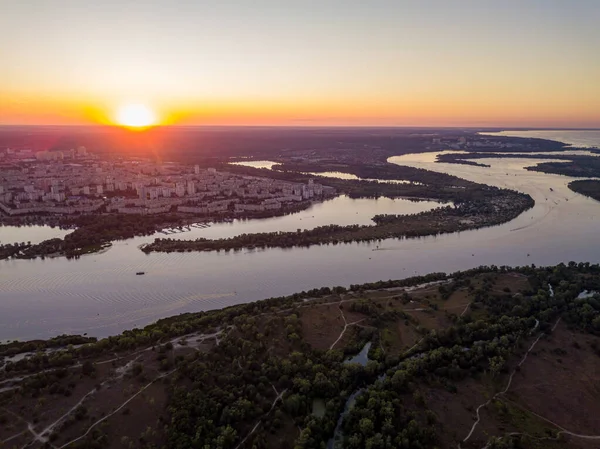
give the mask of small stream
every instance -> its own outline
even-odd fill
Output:
[[[343,440],[342,423],[344,418],[353,406],[355,402],[358,395],[361,394],[364,389],[365,388],[361,388],[350,395],[338,420],[334,433],[333,437],[328,441],[327,445],[327,449],[343,449]]]
[[[357,396],[361,394],[364,388],[360,388],[350,395],[345,404],[343,412],[340,415],[335,428],[333,437],[327,442],[327,449],[342,449],[343,439],[342,424],[344,418],[355,403]],[[364,367],[368,361],[368,354],[372,343],[368,342],[357,355],[354,356],[345,361],[344,364],[357,363]]]

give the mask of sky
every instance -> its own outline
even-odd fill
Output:
[[[161,124],[204,125],[288,125],[600,127],[600,0],[217,0],[0,0],[0,124],[114,124],[121,106],[141,103],[153,111]]]

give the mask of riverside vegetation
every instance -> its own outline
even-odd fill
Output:
[[[335,168],[340,171],[366,177],[375,176],[384,180],[411,180],[408,184],[390,184],[373,181],[355,180],[350,181],[332,178],[319,178],[319,182],[333,186],[339,191],[355,197],[370,196],[400,197],[454,202],[454,206],[440,207],[430,211],[408,215],[380,215],[373,217],[374,225],[331,225],[293,232],[276,232],[247,234],[221,239],[178,240],[166,238],[158,238],[152,243],[144,246],[142,250],[148,253],[153,251],[168,252],[231,250],[278,247],[309,246],[319,244],[332,244],[379,240],[389,238],[409,238],[474,229],[504,223],[516,217],[533,206],[534,202],[530,196],[515,191],[488,186],[468,181],[452,176],[415,168],[384,164],[375,166],[363,165],[345,165],[337,164]],[[332,166],[292,165],[288,164],[279,169],[289,169],[275,176],[303,180],[306,176],[299,173],[295,170],[328,171]],[[257,169],[241,168],[251,174]]]
[[[126,214],[95,214],[85,215],[75,218],[63,218],[58,221],[59,226],[66,229],[75,228],[63,238],[57,238],[49,239],[37,244],[29,242],[19,242],[0,245],[0,260],[12,258],[19,259],[33,259],[39,257],[44,258],[50,256],[65,256],[69,258],[75,258],[85,254],[96,252],[110,245],[112,241],[129,239],[138,236],[153,235],[157,230],[167,227],[176,227],[181,228],[187,224],[200,220],[220,221],[230,218],[233,214],[222,214],[216,217],[201,216],[192,216],[188,214],[169,213],[152,215]],[[290,214],[307,208],[312,204],[306,201],[280,211],[267,213],[255,212],[245,214],[242,218],[264,218],[268,216]]]
[[[346,194],[354,198],[400,197],[418,200],[452,201],[456,207],[442,207],[422,214],[398,216],[380,216],[374,218],[375,226],[327,226],[299,233],[272,233],[243,235],[232,239],[209,240],[203,239],[192,241],[165,239],[158,239],[153,243],[144,247],[144,251],[171,251],[235,249],[258,247],[280,247],[358,241],[367,241],[393,237],[398,238],[413,237],[472,229],[500,224],[512,219],[533,206],[534,202],[530,196],[514,191],[478,184],[449,175],[386,163],[336,164],[335,168],[362,177],[372,177],[384,180],[409,180],[408,184],[384,183],[360,180],[345,180],[321,177],[318,182],[335,188],[339,194]],[[25,243],[0,245],[0,258],[31,258],[53,256],[75,257],[103,249],[113,241],[144,235],[150,235],[165,226],[181,226],[190,220],[209,219],[217,221],[235,216],[232,211],[217,217],[195,217],[175,213],[150,215],[93,214],[74,218],[65,218],[58,224],[63,227],[74,227],[74,231],[63,238],[50,239],[38,244]],[[228,171],[302,182],[315,177],[302,174],[295,170],[326,171],[332,167],[325,164],[318,165],[285,165],[278,171],[274,171],[237,166],[229,166]],[[306,201],[288,210],[245,215],[244,218],[257,218],[292,213],[309,207],[311,203]]]
[[[577,180],[569,183],[568,188],[575,192],[576,192],[594,199],[600,202],[600,181],[596,180]]]
[[[600,436],[596,415],[600,396],[593,379],[600,366],[600,295],[600,265],[570,263],[553,267],[484,267],[448,275],[439,273],[402,280],[323,288],[218,310],[177,316],[115,336],[96,341],[61,338],[69,347],[47,351],[52,344],[37,342],[0,346],[0,353],[5,356],[0,373],[0,441],[4,447],[105,448],[151,448],[290,449],[337,447],[378,449],[395,448],[592,448]],[[367,342],[371,342],[367,364],[349,363],[347,357],[358,352]],[[350,396],[353,400],[343,411]]]
[[[494,159],[513,158],[542,159],[554,159],[559,161],[544,162],[525,168],[528,170],[541,172],[549,174],[556,174],[574,177],[600,177],[600,156],[569,154],[567,150],[587,150],[594,154],[600,151],[595,149],[587,149],[569,148],[565,150],[565,154],[554,154],[550,155],[544,154],[516,153],[483,153],[479,152],[459,153],[450,153],[438,156],[438,162],[451,163],[489,167],[489,165],[476,162],[473,160],[496,158]]]

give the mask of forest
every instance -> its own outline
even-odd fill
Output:
[[[176,316],[115,336],[94,341],[62,336],[64,347],[47,352],[54,343],[25,344],[0,347],[2,354],[26,354],[18,361],[5,360],[0,378],[0,439],[10,439],[9,449],[37,441],[14,415],[33,419],[32,428],[47,429],[45,439],[57,448],[295,448],[432,448],[441,447],[548,448],[578,448],[572,415],[580,404],[564,402],[559,419],[565,427],[556,427],[537,417],[553,412],[537,403],[550,395],[514,394],[507,387],[535,382],[536,370],[572,368],[575,374],[549,386],[556,397],[569,392],[568,382],[577,382],[578,388],[588,388],[582,376],[591,375],[600,359],[600,295],[600,266],[574,262],[553,267],[484,267],[452,274],[434,273],[427,276],[343,287],[327,287],[219,310]],[[485,431],[470,432],[478,402],[486,401],[483,391],[488,391]],[[348,358],[371,342],[366,363],[349,363]],[[582,434],[600,431],[591,423],[587,428],[581,424],[575,430]],[[53,408],[74,408],[61,418],[49,411]],[[544,376],[562,376],[559,371],[544,371]],[[597,391],[589,399],[597,402]],[[569,359],[576,354],[586,357]]]
[[[575,180],[577,181],[572,181],[568,184],[568,188],[573,191],[589,197],[596,200],[596,201],[600,201],[600,181],[596,180]]]
[[[49,239],[37,244],[23,243],[0,245],[0,260],[12,257],[26,259],[56,255],[63,255],[67,257],[76,257],[83,254],[96,251],[113,241],[126,239],[141,235],[152,235],[159,226],[164,226],[168,223],[172,225],[183,225],[183,220],[178,215],[150,215],[152,216],[113,214],[104,215],[98,214],[92,215],[84,215],[74,218],[63,218],[60,222],[61,227],[76,228],[62,239],[58,238]]]
[[[241,249],[306,247],[316,245],[340,244],[358,242],[378,241],[389,238],[411,238],[473,229],[500,224],[516,217],[534,205],[530,196],[511,191],[501,191],[505,195],[485,200],[464,202],[453,206],[440,207],[432,210],[415,214],[397,215],[378,215],[373,217],[374,225],[329,225],[292,232],[284,232],[278,231],[266,233],[244,234],[233,237],[213,240],[202,238],[191,240],[180,240],[168,238],[156,238],[154,242],[143,246],[142,251],[147,252],[228,251]]]

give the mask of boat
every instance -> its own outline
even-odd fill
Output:
[[[136,275],[145,275],[145,272],[143,271],[138,271],[140,272],[136,272]]]

